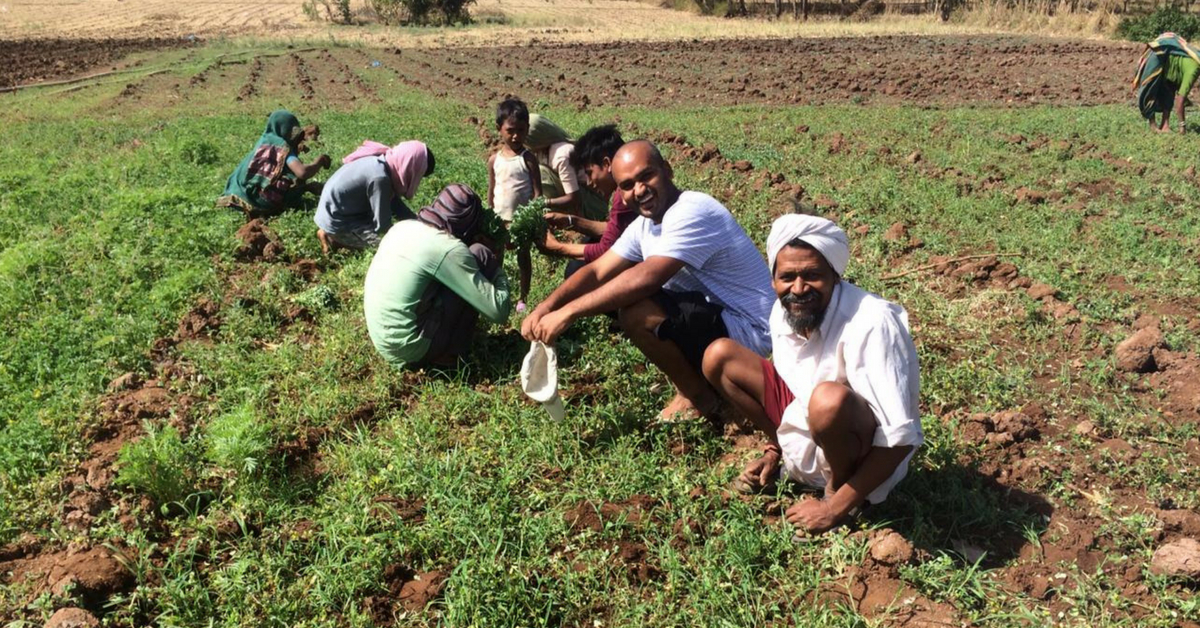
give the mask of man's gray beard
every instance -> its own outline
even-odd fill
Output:
[[[792,313],[792,310],[786,306],[790,305],[789,295],[784,297],[781,301],[784,306],[785,319],[794,332],[802,336],[806,336],[811,332],[819,327],[823,321],[826,310],[823,308],[819,310],[807,312],[797,315]]]

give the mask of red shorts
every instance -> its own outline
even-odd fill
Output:
[[[781,423],[784,410],[794,401],[795,397],[770,361],[762,358],[764,393],[763,406],[767,417],[777,429]]]

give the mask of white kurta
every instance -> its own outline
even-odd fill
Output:
[[[867,401],[877,424],[872,445],[881,447],[918,446],[924,442],[919,413],[919,374],[917,353],[909,331],[907,315],[903,308],[846,282],[840,282],[835,288],[823,322],[808,340],[795,333],[787,323],[782,305],[776,300],[769,319],[775,369],[795,396],[795,400],[785,409],[777,435],[782,452],[784,472],[794,480],[820,487],[830,482],[830,468],[811,436],[807,414],[810,396],[817,384],[829,381],[846,385]],[[869,503],[881,503],[906,473],[911,452],[891,476],[868,496]]]

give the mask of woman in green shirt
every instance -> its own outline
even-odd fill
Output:
[[[1169,120],[1173,111],[1178,119],[1177,129],[1181,133],[1185,132],[1186,125],[1185,112],[1185,101],[1200,72],[1200,54],[1183,39],[1172,33],[1164,33],[1150,44],[1142,58],[1134,84],[1141,113],[1148,121],[1151,131],[1170,132]],[[1161,121],[1155,121],[1160,113]]]
[[[364,311],[371,340],[382,357],[395,367],[452,366],[468,351],[479,314],[496,324],[507,320],[510,309],[510,296],[506,277],[501,267],[502,248],[492,249],[477,241],[484,222],[483,207],[478,195],[466,185],[452,183],[442,191],[431,205],[418,212],[417,219],[397,222],[383,237],[366,276],[364,291]]]

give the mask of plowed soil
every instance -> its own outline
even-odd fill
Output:
[[[1128,98],[1127,79],[1138,59],[1138,45],[1101,42],[1084,43],[1002,36],[950,37],[894,36],[853,38],[808,38],[706,42],[666,42],[633,46],[626,43],[510,47],[489,49],[396,50],[381,61],[407,83],[443,95],[463,98],[483,106],[513,92],[530,100],[539,97],[584,108],[591,106],[695,106],[754,104],[817,104],[846,101],[948,105],[971,104],[1029,105],[1046,104],[1096,105],[1122,102]]]
[[[662,42],[631,47],[628,43],[568,44],[487,48],[380,49],[307,49],[235,59],[218,59],[195,75],[160,74],[133,82],[119,98],[143,101],[144,105],[168,105],[201,89],[209,99],[214,88],[228,92],[231,100],[287,97],[327,107],[350,107],[379,97],[363,78],[382,72],[410,87],[488,108],[508,94],[584,109],[597,106],[618,107],[701,106],[872,103],[948,106],[1098,105],[1124,102],[1128,97],[1127,76],[1133,72],[1139,48],[1129,43],[1075,42],[1008,36],[937,37],[891,36],[886,37],[812,38],[710,42]],[[0,87],[83,74],[135,51],[179,45],[175,40],[147,40],[0,42]]]
[[[140,39],[56,39],[0,40],[0,88],[73,76],[112,69],[116,69],[116,63],[133,53],[189,45],[186,40],[144,38]]]

